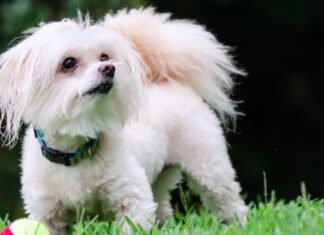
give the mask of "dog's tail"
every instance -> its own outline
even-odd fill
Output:
[[[153,8],[145,9],[122,10],[115,14],[108,14],[105,18],[103,24],[116,31],[129,39],[142,58],[147,76],[148,80],[156,83],[168,81],[176,81],[190,86],[208,103],[217,111],[221,119],[226,120],[226,117],[230,117],[234,120],[237,113],[235,109],[235,103],[228,97],[233,87],[233,81],[230,74],[245,74],[234,66],[231,58],[228,54],[229,48],[219,43],[215,37],[202,26],[188,20],[174,20],[170,19],[170,14],[156,14]]]

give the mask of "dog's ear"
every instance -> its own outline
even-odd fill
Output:
[[[27,95],[31,85],[28,81],[28,76],[32,76],[31,71],[31,50],[24,41],[23,41],[0,55],[0,115],[1,131],[2,143],[11,147],[17,142],[19,129],[22,123],[22,116],[26,102]]]
[[[0,55],[0,118],[2,143],[11,147],[17,142],[19,129],[22,123],[24,111],[28,106],[30,104],[31,94],[38,92],[41,87],[39,87],[48,85],[41,81],[45,81],[49,79],[39,79],[46,77],[49,73],[53,73],[54,65],[53,68],[47,68],[45,60],[47,58],[41,55],[46,55],[45,51],[47,47],[43,42],[46,37],[46,34],[40,32],[49,24],[42,23],[38,26],[25,31],[20,41],[15,45]]]
[[[117,122],[122,125],[126,123],[130,120],[137,119],[142,110],[146,105],[146,98],[144,90],[144,83],[146,82],[145,75],[143,68],[143,64],[140,56],[129,44],[124,38],[120,38],[119,44],[120,42],[119,52],[122,58],[123,59],[119,60],[123,62],[117,62],[117,70],[122,71],[123,76],[118,76],[118,82],[116,82],[114,86],[118,91],[114,97],[114,108],[110,107],[110,112],[112,109],[116,109],[116,114],[115,118]]]

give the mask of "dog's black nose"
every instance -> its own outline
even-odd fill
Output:
[[[105,64],[101,65],[98,69],[99,72],[106,77],[111,77],[111,78],[113,77],[115,72],[115,68],[114,65],[110,64]]]

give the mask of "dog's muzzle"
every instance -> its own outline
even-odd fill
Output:
[[[113,81],[115,70],[115,69],[114,65],[110,64],[103,64],[105,65],[101,65],[98,69],[98,72],[102,75],[102,79],[101,83],[96,86],[97,87],[92,88],[85,93],[83,94],[86,95],[95,95],[108,94],[111,89],[113,85]]]

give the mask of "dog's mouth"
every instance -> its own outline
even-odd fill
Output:
[[[88,95],[97,95],[108,94],[111,89],[113,86],[113,82],[110,80],[106,80],[108,81],[105,81],[96,86],[97,87],[92,88],[84,93],[83,96]]]

